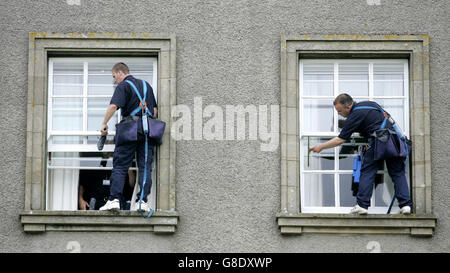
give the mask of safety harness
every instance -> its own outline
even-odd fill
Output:
[[[140,94],[134,83],[128,80],[125,80],[132,88],[138,97],[140,101],[139,106],[129,114],[134,117],[140,110],[142,113],[142,125],[145,138],[145,158],[144,169],[143,182],[140,195],[139,202],[139,211],[142,217],[146,218],[150,218],[154,212],[151,208],[147,216],[144,215],[141,208],[141,204],[143,199],[144,193],[144,189],[146,182],[147,177],[148,159],[148,123],[147,114],[151,119],[152,115],[147,106],[146,99],[147,87],[146,82],[142,79],[143,89],[143,98]]]
[[[382,112],[385,118],[380,127],[380,129],[385,129],[388,118],[391,118],[392,124],[394,130],[403,142],[405,146],[406,151],[405,168],[406,170],[406,165],[408,162],[408,156],[409,154],[408,147],[405,136],[392,118],[382,107],[364,106],[359,106],[352,109],[354,110],[367,109],[372,110],[376,110]],[[355,183],[359,183],[360,174],[361,170],[363,157],[362,152],[358,149],[358,156],[354,159],[353,174],[353,180]],[[387,212],[389,215],[393,205],[396,197],[396,193],[394,191],[394,195]]]

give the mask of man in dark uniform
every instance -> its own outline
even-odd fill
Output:
[[[352,209],[350,213],[355,214],[367,214],[373,190],[373,184],[378,170],[382,165],[385,160],[374,160],[374,147],[370,144],[372,140],[370,139],[373,132],[379,129],[385,118],[382,112],[374,109],[363,109],[353,110],[357,107],[364,106],[380,107],[377,103],[369,101],[363,101],[358,103],[354,102],[351,96],[347,94],[340,94],[334,101],[334,106],[339,115],[347,118],[345,121],[344,126],[338,137],[335,137],[325,143],[319,144],[308,150],[318,153],[325,149],[333,148],[342,144],[350,138],[353,132],[358,132],[362,136],[369,140],[369,148],[364,152],[359,185],[357,196],[357,205]],[[390,175],[394,184],[397,199],[402,214],[410,214],[412,205],[405,173],[405,163],[403,158],[391,158],[386,160],[389,175]],[[392,128],[392,124],[388,121],[386,125],[387,128]]]
[[[148,138],[148,161],[145,188],[142,187],[145,167],[145,137],[149,138],[143,134],[142,125],[142,112],[140,111],[135,115],[139,117],[137,141],[118,144],[116,135],[116,144],[113,159],[113,167],[110,179],[111,186],[110,189],[110,196],[108,202],[100,210],[120,210],[120,197],[122,193],[128,170],[136,153],[137,153],[137,162],[139,170],[139,182],[140,190],[137,195],[137,199],[141,195],[141,191],[144,190],[144,196],[141,208],[144,211],[150,211],[147,201],[147,196],[150,192],[152,183],[151,178],[151,172],[152,156],[155,145],[155,143]],[[129,80],[137,87],[142,96],[143,85],[142,81],[135,78],[129,74],[129,69],[127,65],[123,63],[116,63],[112,69],[112,75],[114,79],[114,83],[118,84],[106,112],[104,120],[101,126],[101,131],[102,135],[107,135],[107,124],[110,119],[120,107],[122,118],[121,122],[125,122],[131,118],[130,114],[140,105],[140,101],[137,95],[129,84],[124,81]],[[147,94],[145,99],[149,110],[152,116],[157,117],[157,106],[152,87],[146,82],[147,86]]]

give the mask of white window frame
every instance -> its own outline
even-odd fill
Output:
[[[304,160],[303,149],[301,149],[302,137],[335,137],[339,135],[338,126],[338,114],[333,107],[334,119],[334,132],[304,132],[302,119],[303,109],[303,99],[325,99],[334,100],[339,94],[345,90],[340,91],[339,86],[339,64],[352,63],[369,63],[368,72],[369,78],[368,82],[369,86],[369,92],[368,96],[352,96],[356,101],[361,100],[366,100],[373,101],[377,99],[402,99],[404,110],[404,124],[405,128],[401,128],[409,138],[409,64],[407,59],[301,59],[299,62],[299,120],[299,127],[300,158],[299,162],[300,166],[300,194],[301,192],[300,203],[301,213],[349,213],[352,207],[340,207],[340,174],[352,174],[352,170],[339,170],[339,147],[334,148],[334,170],[304,170]],[[333,96],[303,96],[304,89],[303,70],[303,65],[308,62],[323,63],[333,63],[334,67],[333,71],[334,75],[333,80]],[[374,87],[373,66],[378,63],[403,63],[403,96],[374,96]],[[305,181],[304,174],[308,173],[317,174],[330,174],[334,175],[334,192],[335,196],[334,201],[334,207],[329,207],[305,206]],[[368,213],[377,214],[385,214],[389,207],[375,207],[375,184]],[[399,208],[395,206],[392,209],[392,213],[398,213]],[[379,173],[388,173],[385,171],[379,171]]]
[[[157,100],[157,86],[158,74],[157,67],[158,61],[156,57],[76,57],[72,58],[60,57],[54,57],[48,59],[48,100],[47,147],[48,153],[61,152],[99,152],[96,144],[87,144],[87,138],[83,138],[83,144],[52,144],[50,140],[52,136],[100,136],[99,131],[88,131],[87,127],[88,111],[87,106],[88,102],[88,98],[105,98],[110,99],[113,95],[88,95],[89,70],[88,69],[89,62],[99,61],[112,62],[116,62],[119,60],[126,63],[132,61],[145,59],[152,62],[153,70],[153,75],[151,84],[155,100]],[[82,105],[82,131],[53,131],[52,112],[53,98],[80,98],[83,100]],[[76,62],[78,63],[83,62],[83,87],[82,95],[53,95],[53,66],[55,62],[64,63]],[[97,167],[75,166],[49,166],[48,155],[46,158],[46,196],[49,197],[49,171],[58,169],[71,170],[112,170],[112,163],[110,167]],[[152,203],[152,207],[156,206],[155,183],[153,183],[150,199]],[[115,144],[105,144],[102,152],[114,152]],[[109,129],[108,135],[115,136],[115,127]],[[152,172],[152,180],[156,182],[156,170]],[[132,75],[138,78],[142,74],[131,71]],[[116,114],[119,122],[121,118],[120,108]],[[49,210],[49,198],[46,198],[46,210]],[[158,156],[154,156],[153,168],[155,165]],[[128,169],[137,171],[138,167],[131,167]],[[139,178],[138,172],[136,176],[136,182]],[[73,192],[77,195],[77,189]],[[111,82],[113,80],[111,75]]]

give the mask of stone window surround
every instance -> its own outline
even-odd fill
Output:
[[[34,32],[29,35],[28,89],[27,106],[26,172],[25,191],[25,206],[20,218],[25,232],[66,231],[131,231],[163,233],[175,233],[179,218],[175,203],[175,182],[176,141],[170,135],[170,130],[173,119],[171,115],[172,108],[176,103],[176,40],[174,35],[143,33],[92,33],[82,34],[38,33]],[[166,122],[166,130],[163,140],[163,144],[158,147],[157,182],[157,208],[151,219],[143,219],[138,212],[120,211],[117,215],[111,212],[89,211],[45,211],[46,159],[47,81],[48,74],[47,70],[48,58],[54,56],[158,56],[158,114],[160,119]]]
[[[281,179],[281,196],[280,211],[276,216],[277,223],[282,234],[320,233],[397,234],[409,234],[415,236],[432,236],[438,219],[432,214],[431,185],[430,115],[429,82],[429,43],[430,39],[428,35],[315,35],[303,34],[297,35],[281,36],[281,94],[280,107]],[[298,114],[299,62],[300,58],[409,58],[409,82],[411,137],[413,144],[413,149],[411,157],[413,213],[409,216],[399,215],[378,215],[356,216],[344,214],[311,214],[301,213],[300,203],[299,126]]]

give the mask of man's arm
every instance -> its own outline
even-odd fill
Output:
[[[342,139],[338,137],[335,137],[330,140],[324,143],[316,145],[316,146],[310,148],[309,151],[309,152],[314,151],[312,152],[320,153],[322,150],[332,148],[340,145],[344,143],[346,139]]]
[[[154,117],[157,118],[158,116],[158,111],[157,107],[154,107]]]
[[[83,199],[84,189],[82,185],[80,185],[79,188],[79,194],[78,198],[79,200],[78,202],[80,210],[86,210],[90,207],[88,203]]]
[[[111,118],[117,110],[118,109],[116,105],[114,104],[110,104],[107,109],[105,115],[104,120],[101,126],[101,128],[100,130],[102,135],[107,135],[108,133],[107,123],[108,123]]]

